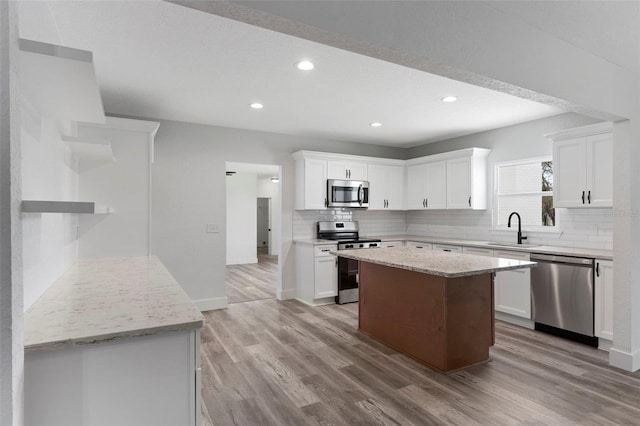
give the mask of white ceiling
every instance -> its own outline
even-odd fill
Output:
[[[49,1],[45,2],[20,2],[20,37],[92,51],[106,111],[119,114],[297,135],[402,147],[407,147],[505,126],[561,113],[559,109],[308,41],[161,1],[100,2]],[[311,72],[300,72],[294,65],[301,59],[311,59],[317,67]],[[448,95],[457,95],[458,102],[446,104],[439,99]],[[256,100],[266,106],[261,110],[251,110],[248,105]],[[368,125],[374,121],[382,121],[383,127],[373,128]]]

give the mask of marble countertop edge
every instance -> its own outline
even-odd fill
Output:
[[[66,339],[37,342],[25,343],[24,347],[25,353],[32,353],[51,350],[57,350],[72,347],[82,347],[96,344],[105,343],[131,338],[150,336],[166,333],[194,330],[204,327],[204,319],[178,324],[174,324],[149,328],[134,329],[95,335],[70,338]]]

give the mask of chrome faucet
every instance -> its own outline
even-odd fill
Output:
[[[520,215],[516,212],[513,212],[509,215],[507,227],[511,227],[511,219],[513,215],[516,215],[518,219],[518,225],[517,240],[517,244],[522,244],[522,241],[527,239],[527,237],[523,237],[522,235],[521,228],[521,219]]]

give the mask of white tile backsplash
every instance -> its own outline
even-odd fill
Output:
[[[492,211],[452,210],[417,211],[362,211],[322,210],[318,211],[294,211],[293,238],[315,238],[317,220],[355,220],[359,222],[361,236],[376,235],[380,236],[402,234],[440,238],[508,242],[515,242],[517,228],[505,229],[492,229]],[[613,250],[613,225],[611,209],[555,209],[559,225],[556,230],[542,232],[529,231],[523,226],[523,234],[528,237],[527,242],[533,244]]]

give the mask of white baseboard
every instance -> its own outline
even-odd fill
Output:
[[[299,298],[295,299],[309,306],[314,307],[326,305],[335,304],[335,297],[329,297],[331,298],[326,298],[314,299],[314,303],[310,303],[306,301]]]
[[[598,349],[601,350],[608,352],[610,351],[614,343],[610,340],[601,338],[598,338]]]
[[[201,299],[193,301],[196,306],[201,312],[206,311],[212,310],[223,309],[228,307],[228,301],[227,297],[223,297],[219,298]]]
[[[530,329],[534,329],[535,324],[532,320],[497,311],[495,311],[495,319],[504,321],[513,324],[526,328]]]
[[[630,372],[634,372],[640,369],[640,350],[633,353],[626,352],[613,347],[609,349],[609,361],[610,365]]]
[[[226,265],[247,264],[253,264],[258,263],[258,261],[257,257],[253,257],[255,258],[246,258],[228,259],[226,263]]]
[[[285,289],[287,290],[278,289],[277,292],[276,296],[278,300],[286,300],[295,299],[296,295],[296,289]]]

